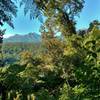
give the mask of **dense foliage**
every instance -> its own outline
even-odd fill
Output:
[[[100,80],[99,76],[100,72],[100,46],[99,48],[100,42],[100,30],[95,27],[94,27],[91,32],[88,33],[84,35],[84,37],[78,35],[74,35],[66,37],[65,41],[61,40],[58,38],[45,39],[44,43],[42,46],[41,50],[39,51],[38,55],[34,55],[33,51],[29,50],[25,50],[17,53],[16,57],[14,58],[18,57],[18,59],[14,62],[12,64],[8,64],[3,67],[1,65],[0,72],[0,84],[2,84],[2,87],[6,94],[6,98],[10,99],[11,100],[11,98],[15,98],[19,100],[27,100],[27,98],[31,98],[31,100],[33,100],[32,98],[40,100],[45,100],[43,99],[52,100],[78,100],[76,99],[82,100],[86,99],[90,100],[94,99],[97,100],[99,97]],[[12,45],[12,49],[9,45],[9,51],[11,49],[16,50],[12,52],[15,53],[18,51],[18,47],[15,49]],[[30,47],[31,49],[31,44]]]
[[[12,21],[12,17],[15,16],[16,16],[17,8],[13,1],[11,0],[0,0],[0,25],[2,26],[4,23],[5,22],[10,25],[10,26],[14,28]]]
[[[84,34],[77,33],[75,27],[75,23],[74,16],[75,16],[80,12],[83,7],[83,0],[65,0],[65,2],[62,2],[62,0],[33,0],[35,1],[31,0],[22,0],[21,4],[22,4],[26,2],[25,7],[25,13],[27,13],[29,5],[27,4],[33,3],[29,6],[35,7],[37,8],[35,13],[37,13],[35,17],[43,11],[44,14],[47,18],[45,22],[41,28],[42,40],[43,41],[39,44],[25,44],[21,43],[11,44],[3,44],[2,47],[3,57],[3,61],[2,59],[3,64],[0,65],[0,88],[1,100],[99,100],[100,98],[100,42],[100,26],[99,22],[95,20],[91,24],[90,22],[90,26],[86,32],[84,30]],[[59,36],[55,34],[59,33],[60,31],[61,35]],[[32,11],[36,8],[30,10],[32,10]]]
[[[54,32],[56,31],[57,32],[62,32],[62,34],[67,35],[65,34],[69,35],[74,33],[75,34],[76,34],[75,23],[75,19],[74,21],[75,16],[77,16],[82,9],[83,8],[84,0],[63,0],[65,1],[59,0],[29,0],[31,1],[27,0],[22,0],[21,4],[25,4],[25,10],[24,8],[25,14],[29,11],[30,11],[30,17],[34,18],[35,17],[39,18],[41,21],[41,15],[43,15],[47,18],[46,21],[46,28],[44,27],[47,31],[48,27]]]

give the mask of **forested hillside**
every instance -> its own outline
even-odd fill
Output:
[[[16,3],[12,0],[1,0],[0,3],[0,60],[0,100],[100,100],[100,22],[97,20],[92,21],[89,25],[86,30],[80,30],[76,31],[76,22],[75,17],[79,15],[82,10],[84,6],[84,0],[20,0],[22,1],[16,0]],[[37,18],[41,21],[43,16],[46,17],[45,22],[41,26],[40,30],[41,34],[41,42],[35,42],[33,41],[29,42],[13,42],[3,43],[3,36],[6,32],[6,30],[2,29],[3,24],[5,23],[9,24],[13,29],[14,27],[12,18],[17,15],[17,8],[16,4],[20,1],[20,5],[24,7],[24,11],[25,15],[30,13],[30,20]]]

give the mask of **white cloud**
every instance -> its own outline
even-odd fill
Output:
[[[4,38],[8,38],[14,35],[15,34],[4,34]]]

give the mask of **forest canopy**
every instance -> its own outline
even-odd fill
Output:
[[[97,20],[92,21],[87,29],[83,30],[76,30],[76,26],[77,21],[75,20],[75,16],[78,16],[82,10],[84,6],[84,0],[21,0],[20,2],[20,6],[24,5],[24,13],[26,14],[30,11],[30,19],[38,18],[40,21],[43,16],[47,17],[45,21],[42,25],[40,30],[41,34],[41,42],[37,43],[9,43],[7,44],[3,43],[3,35],[6,30],[0,29],[0,86],[0,100],[99,100],[100,96],[100,22]],[[17,8],[16,4],[18,1],[16,3],[11,0],[0,0],[0,23],[1,27],[5,22],[9,24],[14,29],[13,22],[13,16],[17,17]],[[55,35],[58,33],[62,34],[59,36]]]

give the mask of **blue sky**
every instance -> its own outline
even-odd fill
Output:
[[[15,28],[16,29],[13,29],[9,26],[6,24],[2,27],[7,29],[5,37],[6,35],[7,37],[11,35],[18,34],[26,34],[30,32],[34,32],[39,33],[39,29],[41,25],[41,23],[37,20],[38,19],[30,20],[29,15],[25,16],[24,17],[23,7],[21,8],[19,8],[19,10],[17,14],[17,18],[14,18],[13,21]],[[80,12],[80,17],[77,17],[76,19],[77,23],[76,27],[78,28],[76,29],[82,29],[87,28],[89,24],[91,21],[96,19],[100,21],[100,0],[85,0],[85,4],[83,9],[81,13]]]
[[[83,9],[81,13],[80,12],[80,16],[81,17],[77,18],[77,29],[83,28],[87,28],[88,27],[90,22],[96,19],[100,21],[100,0],[85,0],[85,4]]]

